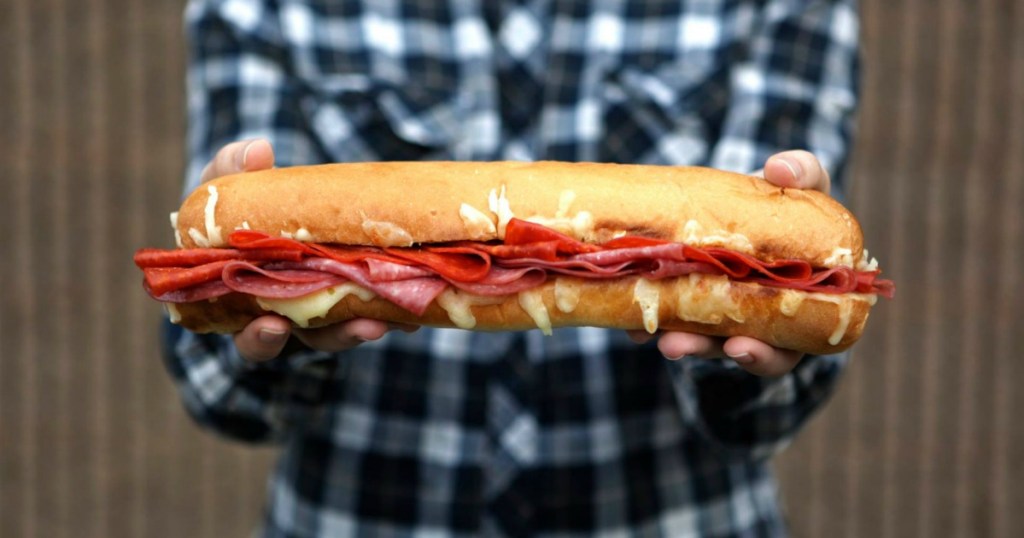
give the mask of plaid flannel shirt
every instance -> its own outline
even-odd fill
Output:
[[[262,532],[267,536],[752,536],[786,533],[769,462],[828,396],[844,365],[844,356],[808,356],[788,375],[772,379],[751,376],[729,361],[661,358],[653,344],[635,345],[620,331],[563,328],[548,338],[535,332],[488,334],[425,328],[413,334],[392,334],[336,356],[302,351],[262,364],[246,364],[226,336],[198,336],[168,324],[166,357],[187,407],[200,423],[234,439],[280,442],[283,452],[271,478]],[[836,180],[846,159],[856,101],[857,15],[853,1],[762,0],[602,1],[195,0],[188,5],[190,147],[189,190],[217,149],[234,140],[263,136],[273,143],[279,165],[342,161],[441,159],[469,160],[540,159],[708,165],[745,172],[758,168],[771,153],[792,147],[814,151]]]

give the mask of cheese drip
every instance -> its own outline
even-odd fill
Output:
[[[261,298],[257,297],[257,302],[261,308],[277,313],[290,319],[300,327],[308,328],[312,319],[326,316],[333,306],[349,295],[354,295],[364,302],[372,300],[376,294],[351,282],[346,283],[296,298],[280,299]]]
[[[540,291],[535,289],[520,292],[518,296],[518,302],[525,312],[531,317],[543,334],[550,336],[552,333],[552,327],[549,315]]]
[[[649,334],[653,334],[657,331],[659,323],[660,289],[657,284],[643,278],[639,278],[634,287],[634,295],[633,302],[640,306],[644,328]]]
[[[482,306],[500,304],[505,301],[503,297],[496,297],[480,296],[455,290],[449,287],[436,298],[437,304],[446,311],[450,319],[455,326],[464,329],[472,329],[476,326],[477,321],[471,309],[472,306]]]
[[[833,295],[816,292],[804,292],[796,290],[782,290],[782,295],[779,306],[781,312],[788,316],[794,316],[804,301],[808,300],[831,303],[836,305],[838,312],[838,320],[835,328],[828,338],[828,342],[832,345],[837,345],[845,335],[849,328],[853,309],[853,301],[863,301],[873,306],[877,301],[877,294],[850,293],[841,295]]]
[[[554,290],[556,306],[558,310],[564,313],[570,313],[575,310],[578,305],[580,298],[581,290],[579,282],[565,278],[556,278],[555,283]]]

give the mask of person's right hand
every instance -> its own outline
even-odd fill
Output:
[[[257,362],[273,359],[280,354],[292,335],[311,349],[329,352],[336,352],[350,349],[364,342],[379,339],[390,330],[399,329],[407,332],[417,329],[415,325],[394,324],[368,319],[356,319],[316,329],[293,329],[289,320],[280,316],[268,315],[254,319],[242,330],[234,335],[234,341],[241,357],[247,360]],[[274,163],[273,149],[267,140],[258,139],[231,143],[222,148],[204,169],[201,176],[203,182],[226,175],[271,168]]]

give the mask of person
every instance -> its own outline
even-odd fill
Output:
[[[261,532],[267,536],[784,536],[787,527],[769,463],[829,396],[846,363],[846,356],[805,356],[744,337],[720,339],[679,332],[647,335],[591,328],[494,334],[402,326],[362,319],[313,330],[294,330],[280,317],[266,315],[233,336],[200,335],[166,324],[167,363],[190,413],[203,425],[234,439],[281,444],[281,459],[272,474]],[[841,194],[841,173],[848,156],[857,99],[857,15],[853,0],[553,1],[548,0],[442,1],[193,0],[185,10],[190,46],[188,88],[190,161],[186,191],[222,174],[296,164],[377,160],[550,160],[704,165],[745,172],[759,168],[768,182]]]

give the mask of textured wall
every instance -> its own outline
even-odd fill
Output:
[[[270,452],[225,443],[198,431],[185,416],[157,357],[156,308],[141,294],[130,254],[141,245],[170,244],[166,215],[176,203],[183,156],[181,4],[135,0],[4,0],[0,5],[0,169],[5,170],[0,206],[0,281],[5,286],[0,311],[0,516],[3,536],[240,536],[258,516]],[[879,305],[838,396],[780,461],[779,469],[795,533],[799,536],[1024,536],[1024,425],[1014,410],[1024,408],[1024,362],[1015,356],[1024,348],[1024,218],[1024,7],[1011,0],[867,0],[863,2],[865,49],[865,100],[850,203],[863,222],[869,245],[899,286],[898,299]]]
[[[1024,407],[1024,363],[1019,355],[1024,346],[1024,117],[1024,5],[1014,0],[862,2],[865,51],[864,103],[851,202],[864,227],[869,245],[899,285],[897,299],[874,310],[866,339],[856,348],[855,362],[834,401],[782,459],[780,467],[796,533],[802,536],[1024,536],[1024,424],[1018,411]]]

